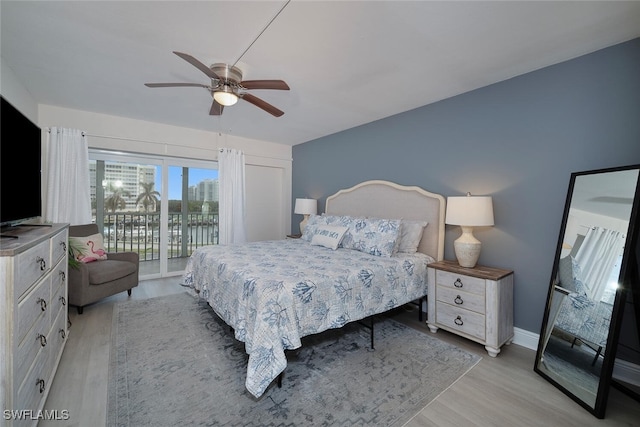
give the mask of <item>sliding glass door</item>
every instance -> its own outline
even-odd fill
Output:
[[[167,268],[169,272],[182,272],[192,252],[199,247],[218,243],[218,191],[219,191],[217,170],[206,168],[185,165],[183,161],[182,166],[174,165],[168,166],[168,235]]]
[[[140,277],[145,278],[161,277],[181,274],[191,253],[198,247],[217,243],[218,217],[218,183],[217,164],[213,162],[160,158],[99,151],[90,151],[90,173],[93,219],[103,231],[106,245],[109,251],[136,251],[140,256]]]

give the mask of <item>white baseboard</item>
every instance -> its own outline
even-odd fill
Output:
[[[640,366],[621,359],[616,359],[614,364],[613,373],[613,378],[622,382],[638,387],[640,387]]]
[[[621,359],[616,359],[614,364],[613,373],[613,377],[618,380],[635,386],[640,387],[640,366]],[[535,351],[537,350],[539,334],[517,328],[514,328],[514,336],[513,343]]]
[[[535,333],[518,328],[514,328],[514,336],[513,343],[535,351],[537,350],[539,335]]]

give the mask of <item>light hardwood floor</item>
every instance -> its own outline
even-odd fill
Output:
[[[406,424],[407,427],[452,426],[640,426],[640,404],[616,389],[611,390],[605,420],[597,419],[534,372],[533,367],[535,352],[514,344],[504,347],[496,359],[489,357],[482,346],[439,329],[436,337],[482,356],[482,360],[466,374]],[[112,310],[116,302],[130,299],[143,299],[185,291],[179,284],[179,277],[165,279],[144,281],[132,291],[132,296],[122,293],[85,308],[83,315],[78,315],[74,307],[70,307],[70,335],[45,407],[49,410],[68,410],[71,418],[67,421],[42,421],[38,426],[104,426],[106,421],[107,386]],[[416,313],[400,312],[396,318],[430,335],[426,324],[418,322]]]

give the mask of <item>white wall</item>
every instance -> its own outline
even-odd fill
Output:
[[[7,66],[0,56],[0,92],[4,98],[33,122],[38,124],[38,113],[37,104],[32,96],[19,81],[16,75],[11,68]]]
[[[39,123],[43,130],[54,126],[80,129],[87,134],[90,148],[204,160],[217,160],[219,148],[235,148],[244,151],[247,164],[246,172],[247,222],[247,236],[249,240],[281,239],[289,232],[291,220],[291,147],[287,145],[254,140],[211,132],[76,110],[47,105],[39,105],[38,111]]]

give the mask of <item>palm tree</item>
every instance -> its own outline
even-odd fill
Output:
[[[140,203],[142,204],[146,213],[148,213],[151,206],[153,206],[155,212],[161,194],[159,192],[153,189],[155,183],[153,182],[146,183],[142,182],[138,183],[141,185],[143,190],[138,196],[136,200],[136,205]],[[149,222],[148,215],[145,215],[145,236],[148,236]]]
[[[140,182],[141,187],[142,185],[143,191],[139,195],[136,200],[136,205],[140,203],[143,205],[145,212],[149,212],[149,208],[153,205],[154,211],[159,201],[161,194],[157,191],[153,189],[155,183],[153,182],[146,183]]]
[[[112,213],[114,213],[118,210],[122,210],[126,208],[126,201],[123,196],[129,196],[131,192],[125,190],[121,187],[116,187],[112,184],[109,184],[107,190],[113,193],[105,199],[105,208]]]

